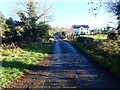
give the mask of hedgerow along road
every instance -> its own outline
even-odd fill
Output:
[[[78,51],[70,44],[69,43],[62,40],[57,36],[54,36],[55,41],[53,45],[52,57],[50,58],[49,58],[48,62],[50,62],[49,65],[41,67],[42,66],[38,66],[29,73],[24,76],[24,78],[21,78],[22,80],[14,83],[10,86],[8,87],[17,87],[15,86],[22,88],[22,87],[29,88],[120,88],[120,83],[115,76],[110,73],[103,68],[93,62],[89,59],[84,56]],[[19,84],[16,84],[17,83]]]

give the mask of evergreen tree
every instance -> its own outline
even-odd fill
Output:
[[[18,13],[17,13],[21,20],[25,25],[24,26],[24,30],[23,37],[27,38],[25,37],[27,37],[34,40],[39,36],[44,38],[46,34],[42,34],[45,33],[47,33],[47,30],[45,29],[49,29],[48,26],[50,26],[42,22],[38,24],[38,22],[42,17],[43,16],[47,13],[46,12],[48,12],[50,8],[47,9],[43,12],[45,13],[42,13],[38,15],[36,10],[37,10],[36,6],[36,2],[33,1],[35,0],[28,0],[28,2],[24,5],[26,5],[26,9],[23,13],[23,11],[18,11]]]
[[[17,13],[21,20],[21,21],[25,23],[24,29],[25,31],[24,36],[26,36],[26,35],[30,38],[34,38],[37,36],[35,34],[36,30],[36,26],[38,19],[38,17],[36,13],[36,9],[35,2],[32,1],[34,0],[29,0],[26,4],[26,11],[24,12],[20,11]]]

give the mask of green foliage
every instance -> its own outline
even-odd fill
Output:
[[[13,42],[20,41],[20,38],[19,38],[21,34],[21,31],[20,30],[15,28],[15,21],[10,17],[8,20],[7,18],[5,22],[7,26],[5,31],[4,29],[2,35],[3,33],[3,40],[2,38],[3,42],[4,43],[9,43]]]
[[[109,33],[107,37],[107,39],[112,40],[118,40],[119,36],[118,34],[114,33]]]
[[[50,26],[44,23],[39,23],[38,28],[37,28],[39,33],[37,33],[39,37],[41,37],[47,40],[48,40],[50,36],[49,35]]]
[[[13,42],[20,41],[20,35],[21,37],[20,30],[14,29],[16,28],[11,28],[11,30],[7,30],[3,32],[3,37],[4,35],[3,40],[4,43],[9,43]]]
[[[65,32],[61,32],[60,37],[61,39],[65,39],[66,37],[66,33]]]
[[[43,44],[31,43],[29,44],[21,43],[19,48],[18,46],[14,44],[8,45],[5,44],[3,45],[2,46],[3,49],[1,50],[2,54],[2,61],[1,59],[0,63],[2,63],[2,66],[0,66],[1,71],[2,69],[1,79],[2,77],[1,82],[1,86],[3,87],[14,80],[15,79],[19,77],[23,74],[23,72],[29,71],[29,68],[33,67],[35,64],[39,62],[39,61],[44,59],[44,57],[47,57],[49,52],[50,52],[51,45]],[[21,49],[22,48],[24,49]]]
[[[17,13],[21,20],[21,21],[25,23],[25,25],[28,25],[28,20],[26,16],[24,15],[26,14],[21,11],[18,11]]]
[[[14,22],[12,18],[10,16],[9,19],[6,19],[6,24],[9,25],[14,25]]]
[[[66,33],[62,31],[63,32],[60,31],[55,33],[62,39],[65,39],[66,37]]]

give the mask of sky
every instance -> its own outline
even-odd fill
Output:
[[[98,27],[99,28],[107,26],[109,24],[112,26],[114,26],[114,24],[111,24],[108,22],[113,22],[115,21],[113,15],[107,13],[105,8],[101,8],[101,10],[99,12],[98,16],[96,17],[91,13],[89,13],[89,11],[90,5],[89,7],[88,2],[90,2],[90,0],[42,0],[42,4],[43,3],[47,5],[51,5],[53,6],[51,14],[52,14],[53,18],[52,22],[49,22],[49,24],[53,27],[64,27],[71,28],[72,25],[89,25],[91,29]],[[11,17],[14,19],[20,20],[19,19],[19,18],[16,13],[16,11],[18,6],[19,5],[15,2],[19,0],[1,0],[0,3],[0,11],[2,11],[2,12],[6,18]],[[20,8],[22,8],[21,6]]]

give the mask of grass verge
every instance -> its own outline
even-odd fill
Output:
[[[72,42],[79,50],[87,56],[91,58],[93,60],[99,63],[107,69],[113,73],[120,78],[120,59],[119,61],[120,55],[118,57],[118,54],[113,54],[114,52],[118,52],[116,51],[111,51],[111,53],[107,51],[99,50],[91,49],[87,47],[88,46],[82,43],[74,42]]]
[[[85,39],[85,42],[83,39],[78,41],[68,41],[70,42],[77,48],[85,55],[90,58],[96,62],[97,62],[108,70],[114,74],[119,78],[120,78],[120,59],[119,61],[120,57],[120,42],[116,40],[103,40],[103,38],[100,39],[102,40],[98,39],[100,40],[92,39],[94,40]],[[90,37],[92,37],[91,35]]]
[[[42,60],[46,57],[47,57],[50,52],[51,48],[51,44],[44,44],[32,43],[28,44],[22,43],[24,44],[20,44],[20,47],[12,48],[15,47],[14,45],[10,46],[12,45],[8,45],[2,48],[4,49],[0,50],[2,51],[2,60],[0,60],[0,63],[2,63],[1,67],[0,65],[0,70],[2,70],[1,73],[1,86],[3,87],[14,80],[15,79],[21,76],[24,72],[29,71],[30,67],[31,68],[37,63]]]

